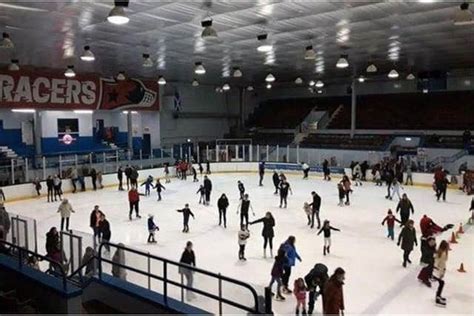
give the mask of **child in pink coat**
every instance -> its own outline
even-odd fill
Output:
[[[294,287],[293,292],[295,296],[297,302],[296,309],[296,315],[299,315],[300,306],[302,309],[302,315],[306,315],[306,295],[307,289],[304,282],[303,278],[298,278],[294,283]]]

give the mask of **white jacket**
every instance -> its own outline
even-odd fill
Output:
[[[241,245],[246,245],[247,241],[247,240],[250,236],[250,235],[249,231],[240,230],[238,233],[238,244]]]
[[[443,253],[439,258],[437,255],[438,254],[435,254],[435,258],[433,274],[438,278],[443,279],[446,271],[446,265],[448,257],[447,253]]]
[[[62,218],[68,218],[72,215],[70,214],[75,212],[72,207],[70,203],[66,200],[65,202],[63,199],[63,201],[58,208],[58,213],[60,213]]]

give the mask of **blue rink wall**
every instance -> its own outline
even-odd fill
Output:
[[[266,163],[264,168],[271,170],[278,170],[285,171],[283,170],[296,171],[302,171],[302,169],[301,164],[283,163]],[[345,173],[345,169],[341,167],[330,167],[330,170],[332,174],[341,174],[341,175]],[[310,172],[315,172],[322,173],[324,169],[320,166],[314,166],[310,168]]]

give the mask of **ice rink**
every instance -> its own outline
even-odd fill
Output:
[[[245,186],[256,214],[255,220],[270,210],[276,219],[274,250],[290,235],[296,236],[296,248],[303,260],[293,269],[290,281],[291,288],[295,277],[304,277],[315,264],[320,262],[328,265],[330,275],[336,267],[343,267],[346,271],[346,280],[344,290],[346,314],[474,314],[474,227],[466,225],[466,231],[449,254],[444,295],[448,299],[446,308],[437,307],[434,302],[437,283],[430,289],[418,282],[420,250],[416,248],[411,255],[412,264],[406,268],[402,268],[402,250],[396,246],[396,242],[386,238],[386,227],[381,225],[389,207],[395,211],[398,200],[390,201],[385,199],[386,187],[377,187],[368,181],[361,187],[354,187],[350,206],[339,207],[336,185],[337,179],[327,183],[317,176],[303,181],[299,175],[287,175],[294,194],[289,196],[287,209],[279,209],[279,197],[274,195],[271,173],[267,171],[263,187],[258,187],[258,175],[254,173],[226,174],[212,174],[213,189],[210,207],[199,205],[196,192],[201,182],[193,183],[190,176],[186,182],[172,178],[172,183],[165,184],[162,202],[157,202],[155,191],[148,197],[141,197],[140,205],[142,218],[129,221],[127,193],[112,188],[75,194],[65,194],[77,212],[71,218],[71,229],[90,233],[89,216],[94,205],[98,204],[109,220],[112,232],[112,242],[119,242],[161,256],[178,261],[187,240],[193,241],[198,267],[248,282],[261,288],[268,285],[273,259],[263,258],[261,230],[262,224],[250,226],[251,236],[248,242],[246,252],[247,262],[238,261],[237,233],[239,225],[237,180],[241,180]],[[415,209],[414,218],[419,241],[419,219],[426,213],[441,226],[451,223],[458,227],[461,222],[466,223],[471,198],[456,190],[448,190],[447,202],[437,202],[431,188],[405,186],[404,190],[412,201]],[[38,219],[39,250],[44,253],[45,234],[51,226],[60,227],[60,215],[56,213],[59,203],[49,203],[43,198],[8,203],[6,207],[9,212]],[[317,236],[317,230],[308,228],[305,214],[302,208],[305,201],[311,202],[310,192],[314,190],[322,196],[321,220],[330,219],[331,225],[342,230],[332,233],[331,255],[323,256],[323,235]],[[218,226],[217,200],[225,192],[231,202],[228,211],[228,229]],[[146,221],[149,213],[155,214],[155,221],[161,229],[157,234],[157,244],[149,246],[146,242],[148,234]],[[182,215],[175,210],[183,207],[188,202],[197,219],[190,221],[190,233],[182,234]],[[294,314],[295,297],[287,295],[286,303],[274,301],[273,308],[277,314]],[[456,271],[462,261],[468,272],[463,274]],[[321,313],[321,301],[316,302],[316,314]],[[442,238],[449,239],[450,231],[437,238],[438,243]],[[146,171],[140,171],[141,179],[146,177]],[[395,231],[397,237],[400,229],[397,224]]]

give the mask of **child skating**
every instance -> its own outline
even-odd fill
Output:
[[[383,184],[381,175],[380,170],[376,170],[374,177],[375,181],[375,185],[378,186],[382,186]]]
[[[299,311],[302,310],[302,315],[306,315],[306,297],[307,289],[304,281],[303,278],[299,278],[295,280],[294,285],[293,293],[294,293],[297,303],[295,313],[296,311],[296,315],[299,315]]]
[[[200,204],[205,204],[206,202],[205,197],[206,191],[204,185],[200,185],[200,187],[196,193],[196,194],[200,194],[199,203]]]
[[[344,188],[344,187],[342,183],[338,183],[337,185],[339,200],[338,206],[344,206],[344,198],[346,194]]]
[[[149,196],[151,188],[153,188],[153,178],[150,174],[145,181],[145,182],[142,183],[141,186],[145,186],[145,196]]]
[[[154,216],[151,214],[150,214],[147,222],[148,226],[149,235],[148,238],[147,243],[156,243],[155,236],[155,232],[159,230],[159,228],[154,222]]]
[[[325,255],[330,253],[331,239],[331,230],[338,231],[340,231],[340,229],[335,228],[330,225],[330,221],[329,220],[325,220],[322,227],[317,234],[318,235],[320,235],[322,231],[323,233],[324,231],[324,244],[323,253],[324,257]]]
[[[158,198],[157,201],[161,201],[162,197],[161,199],[161,194],[162,190],[166,190],[166,189],[161,183],[159,177],[156,181],[156,183],[154,187],[155,190],[156,188]]]
[[[240,198],[240,200],[242,200],[245,193],[245,188],[242,182],[240,181],[238,181],[238,187]]]
[[[185,208],[184,208],[180,210],[176,210],[178,211],[176,212],[183,213],[183,228],[182,232],[184,233],[188,233],[189,231],[189,219],[191,215],[194,220],[195,217],[191,210],[189,208],[189,204],[185,204]]]
[[[241,228],[238,233],[239,254],[239,260],[241,260],[246,261],[247,259],[245,257],[245,248],[247,241],[250,236],[250,232],[249,231],[246,227],[245,225],[241,225]]]
[[[276,282],[277,284],[277,291],[276,300],[280,301],[284,301],[286,299],[285,298],[281,293],[282,282],[282,278],[284,267],[287,263],[288,259],[287,258],[284,250],[280,248],[275,259],[271,272],[271,280],[268,286],[271,290],[274,283]],[[273,292],[272,295],[274,295]]]
[[[394,240],[394,227],[395,222],[401,223],[393,214],[392,210],[390,208],[387,213],[387,215],[384,219],[381,224],[384,225],[386,221],[387,223],[387,238],[392,238],[390,239]]]
[[[310,206],[308,202],[304,202],[303,209],[307,217],[308,221],[307,226],[311,225],[312,220],[311,222],[312,207]]]
[[[391,190],[392,190],[390,195],[389,198],[391,201],[395,195],[396,194],[399,200],[401,200],[400,193],[400,189],[404,189],[401,186],[401,185],[397,178],[395,177],[392,183]]]

